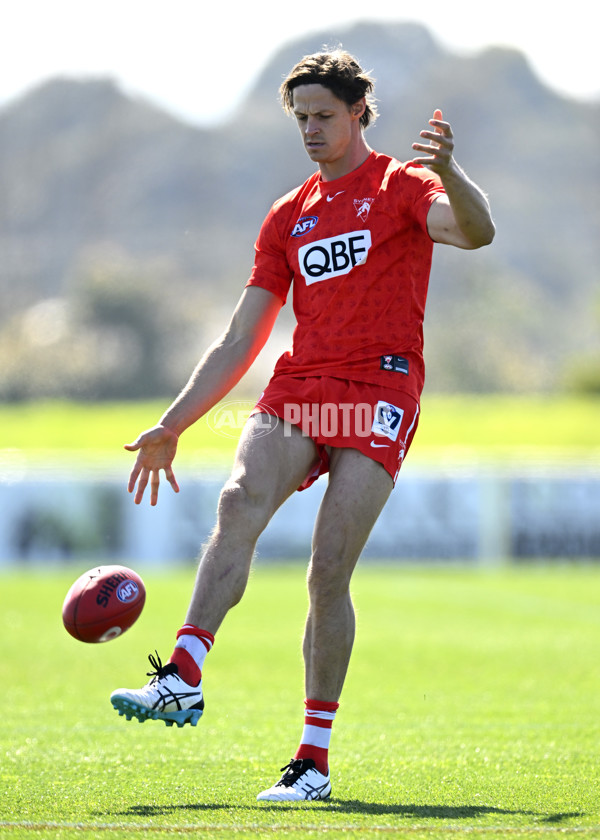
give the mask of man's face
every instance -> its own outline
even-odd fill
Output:
[[[320,164],[333,164],[343,159],[349,152],[353,143],[360,135],[360,117],[364,109],[361,103],[349,106],[337,97],[327,88],[319,84],[298,85],[293,91],[293,109],[301,134],[306,151],[312,160]]]

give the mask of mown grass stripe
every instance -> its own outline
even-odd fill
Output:
[[[246,825],[203,823],[183,825],[164,824],[80,823],[55,821],[35,823],[24,821],[0,821],[0,829],[38,831],[61,830],[73,830],[85,832],[133,832],[186,834],[201,831],[211,832],[252,833],[260,832],[276,834],[283,831],[297,833],[317,832],[322,834],[351,832],[365,834],[391,833],[408,835],[417,833],[488,834],[500,834],[504,835],[521,834],[539,835],[558,834],[562,836],[596,834],[600,831],[600,825],[583,827],[535,826],[481,826],[483,827],[446,825],[440,826],[419,825],[405,826],[359,826],[350,824],[326,826],[319,824],[308,824],[298,825],[281,823],[268,826],[262,824]]]

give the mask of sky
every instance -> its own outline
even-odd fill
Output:
[[[462,54],[471,54],[492,45],[516,47],[526,55],[535,73],[557,92],[585,100],[600,98],[600,65],[597,29],[590,0],[570,0],[566,7],[551,0],[504,0],[500,5],[467,0],[429,0],[418,5],[397,0],[322,0],[317,4],[269,0],[234,3],[223,0],[54,0],[0,0],[0,106],[50,78],[65,75],[78,78],[108,76],[118,81],[125,91],[146,97],[165,110],[195,125],[212,125],[228,117],[249,90],[257,76],[278,49],[298,37],[328,29],[343,42],[343,28],[360,20],[423,23],[442,46]],[[322,45],[315,37],[315,52]]]

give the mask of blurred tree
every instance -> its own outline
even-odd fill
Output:
[[[596,303],[592,310],[595,316],[596,327],[595,334],[598,351],[595,355],[576,356],[569,360],[564,379],[564,386],[566,390],[582,395],[600,396],[600,295],[598,295]]]
[[[196,342],[201,340],[203,323],[197,304],[190,295],[182,299],[164,271],[129,264],[120,266],[99,260],[86,265],[70,285],[66,297],[42,300],[11,320],[0,333],[0,398],[12,401],[43,398],[110,399],[141,399],[165,396],[179,389],[183,377],[197,354]],[[195,334],[193,343],[189,338],[192,327]]]
[[[581,395],[587,395],[600,397],[600,357],[593,359],[586,359],[578,363],[572,364],[572,371],[569,378],[569,390]]]
[[[169,303],[168,287],[161,291],[157,282],[135,273],[114,273],[104,268],[98,268],[78,281],[74,291],[74,318],[85,335],[85,341],[88,346],[90,369],[89,374],[97,398],[142,398],[165,394],[169,389],[167,357],[170,338],[176,331],[176,319]]]

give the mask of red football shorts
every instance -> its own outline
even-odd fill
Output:
[[[300,428],[303,434],[314,440],[319,456],[319,461],[298,490],[306,489],[321,475],[329,471],[329,451],[331,447],[356,449],[371,459],[380,462],[395,482],[418,425],[419,405],[414,398],[403,392],[383,386],[328,377],[297,378],[282,375],[272,379],[251,414],[263,412],[281,419]]]

